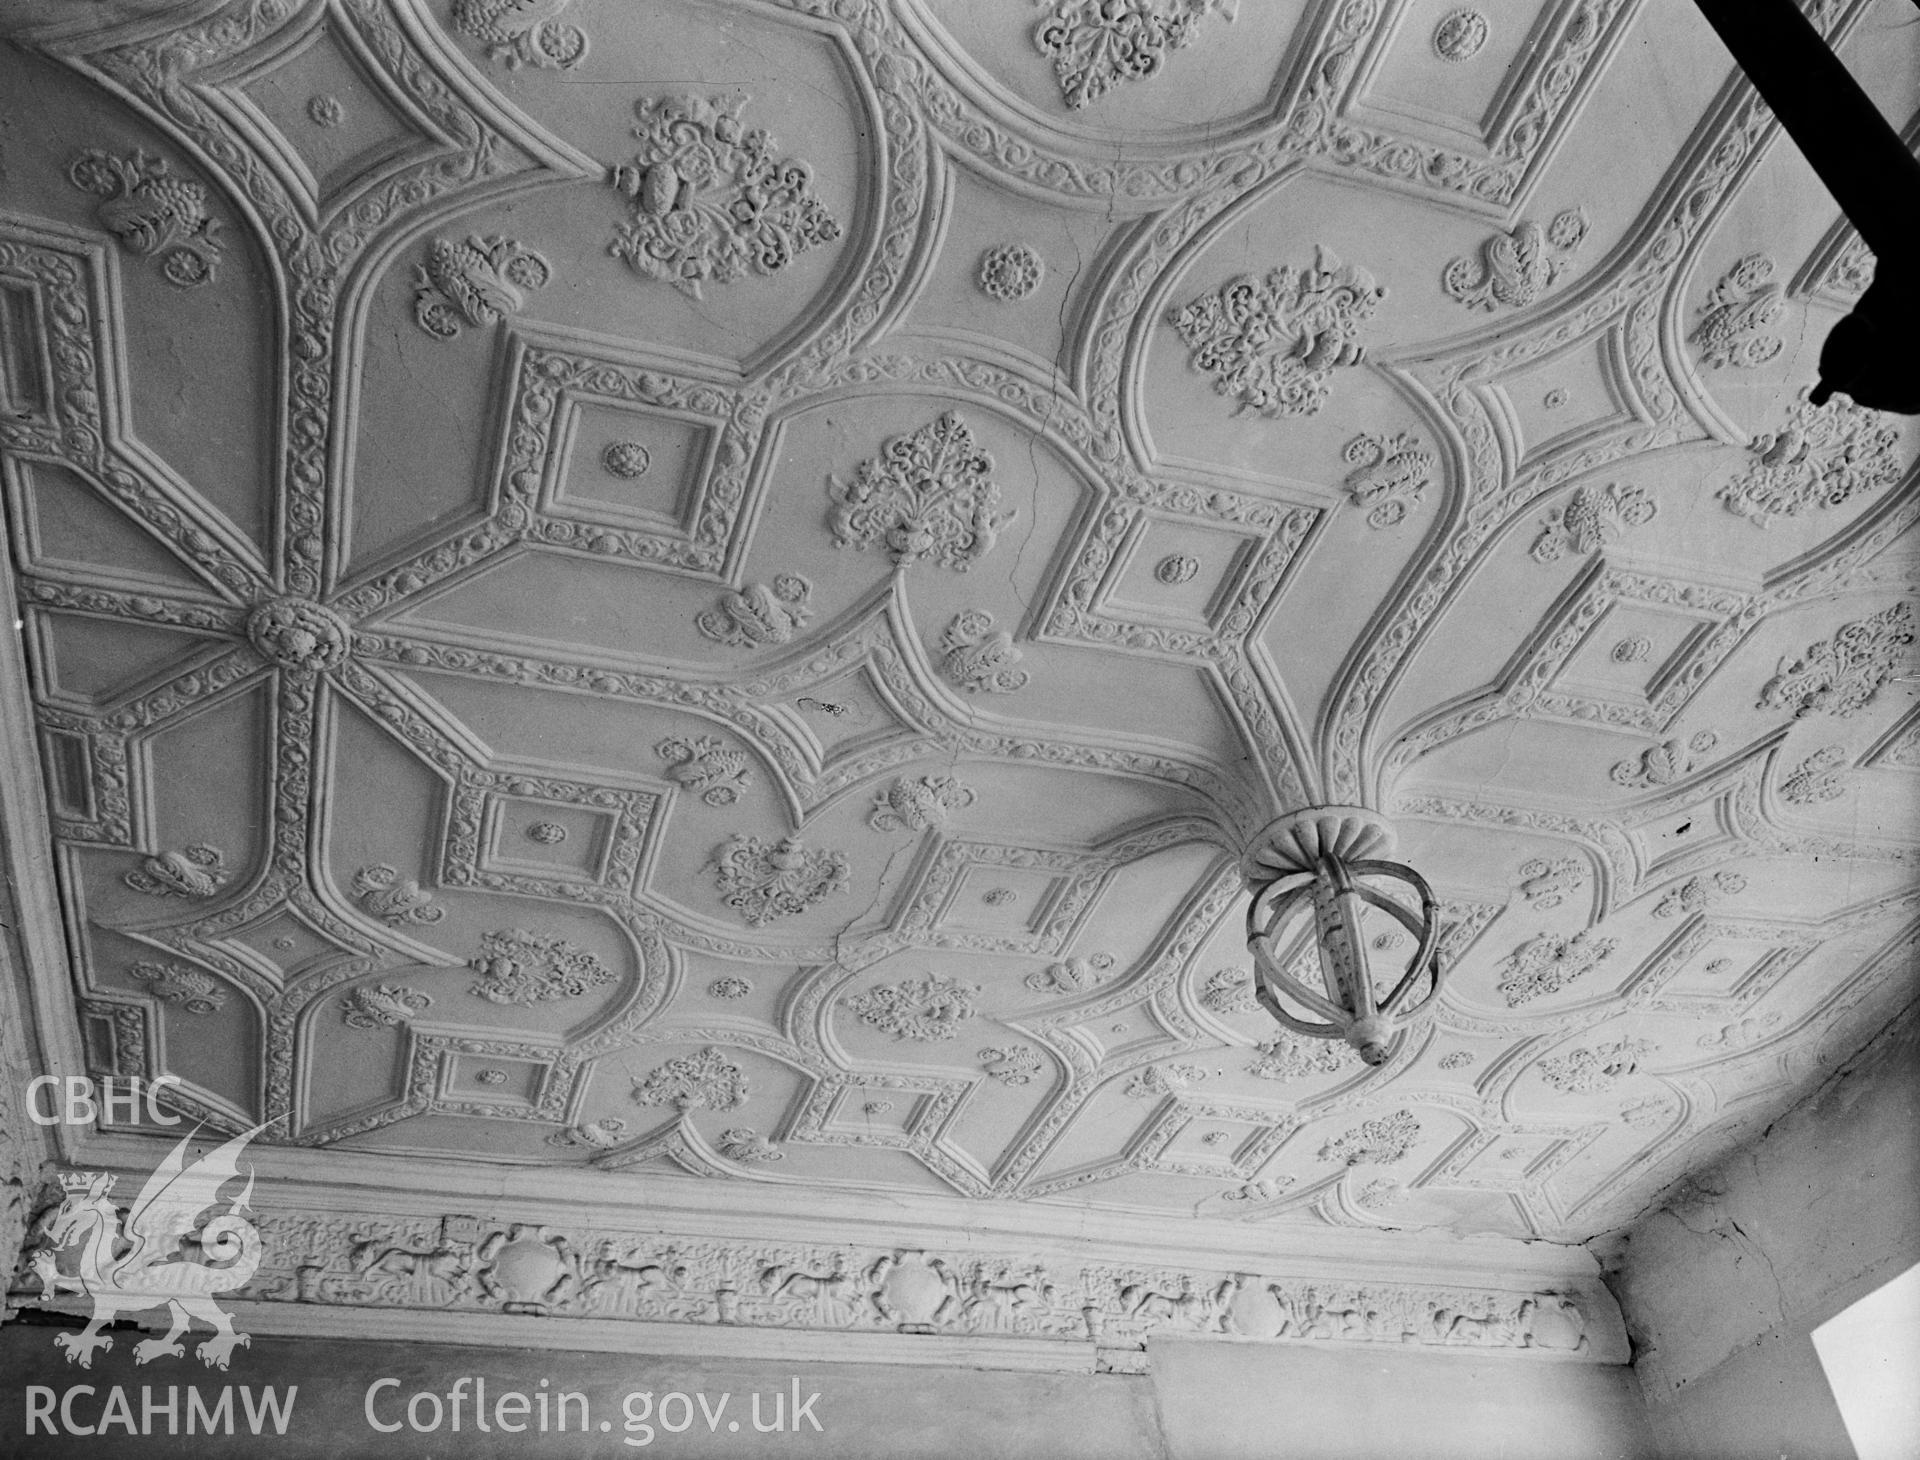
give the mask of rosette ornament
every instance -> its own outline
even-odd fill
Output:
[[[1444,976],[1435,951],[1440,931],[1436,898],[1427,882],[1413,868],[1381,858],[1394,848],[1393,830],[1379,815],[1359,807],[1324,806],[1301,809],[1276,819],[1256,837],[1242,860],[1242,872],[1253,898],[1248,909],[1247,942],[1255,964],[1254,997],[1283,1027],[1310,1037],[1346,1041],[1370,1065],[1384,1065],[1400,1050],[1409,1022],[1438,995]],[[1414,953],[1383,990],[1369,961],[1369,942],[1361,923],[1368,907],[1402,925],[1413,937]],[[1300,915],[1308,914],[1323,988],[1311,988],[1283,966]],[[1404,883],[1419,899],[1419,913],[1379,888],[1382,881]],[[1412,998],[1425,983],[1424,996]]]

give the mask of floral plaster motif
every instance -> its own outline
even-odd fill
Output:
[[[1701,362],[1710,367],[1754,368],[1777,357],[1785,344],[1780,335],[1769,332],[1786,308],[1783,286],[1771,281],[1775,270],[1774,261],[1762,254],[1751,254],[1737,261],[1710,291],[1690,339],[1699,346]]]
[[[1750,461],[1717,495],[1727,510],[1764,528],[1778,517],[1790,518],[1835,506],[1894,483],[1902,472],[1898,430],[1879,413],[1857,405],[1841,394],[1817,408],[1802,398],[1780,431],[1756,435],[1748,446]]]
[[[812,585],[805,577],[795,574],[780,574],[770,584],[752,584],[739,591],[725,594],[717,605],[696,615],[695,626],[704,637],[732,647],[751,648],[790,642],[812,615],[810,600]]]
[[[144,858],[139,867],[124,874],[123,881],[128,887],[155,896],[201,899],[214,896],[228,879],[221,851],[209,845],[196,844],[179,851],[166,851]]]
[[[1084,108],[1121,82],[1151,78],[1163,68],[1169,52],[1191,44],[1198,21],[1212,13],[1233,20],[1238,0],[1042,0],[1051,7],[1032,35],[1036,49],[1051,61],[1065,103],[1072,109]]]
[[[955,616],[941,636],[942,670],[953,683],[968,693],[1004,694],[1016,691],[1029,681],[1028,673],[1015,667],[1024,656],[1007,631],[993,629],[993,615],[980,610],[967,610]]]
[[[981,255],[975,279],[983,292],[994,298],[1011,302],[1026,298],[1037,288],[1044,274],[1043,262],[1034,250],[1021,243],[990,247]]]
[[[615,976],[591,952],[563,939],[512,929],[482,935],[481,951],[469,963],[483,978],[469,987],[469,993],[497,1004],[525,1005],[584,995],[589,989],[613,983]]]
[[[758,927],[780,918],[798,915],[833,893],[845,892],[850,876],[847,860],[842,853],[804,846],[795,836],[773,843],[738,833],[716,850],[709,865],[714,871],[723,902],[741,914],[749,924]]]
[[[1192,367],[1212,377],[1215,391],[1234,400],[1238,410],[1253,410],[1270,417],[1312,415],[1324,404],[1334,368],[1361,364],[1366,354],[1358,334],[1387,294],[1365,270],[1342,262],[1332,251],[1321,246],[1311,267],[1284,265],[1269,272],[1263,281],[1242,276],[1170,312],[1167,319],[1190,349]]]
[[[902,568],[924,560],[964,572],[993,548],[1000,530],[1013,521],[1014,513],[996,514],[1000,491],[992,479],[993,457],[978,447],[966,422],[951,410],[913,432],[886,440],[879,455],[861,463],[850,482],[828,481],[833,504],[830,523],[837,546],[884,550]]]
[[[1791,708],[1795,719],[1817,712],[1846,718],[1872,702],[1892,676],[1916,638],[1912,605],[1903,601],[1869,618],[1844,624],[1830,639],[1810,644],[1804,654],[1790,662],[1783,659],[1777,673],[1761,688],[1757,708]]]
[[[439,238],[431,242],[425,261],[415,267],[414,317],[421,329],[441,339],[450,339],[460,334],[464,326],[483,326],[520,311],[529,292],[544,287],[551,279],[551,267],[543,256],[507,238],[471,236],[462,244]]]
[[[489,59],[503,62],[511,69],[526,66],[550,69],[573,69],[585,59],[589,40],[581,29],[555,18],[568,7],[570,0],[455,0],[449,18],[454,29],[485,45]]]
[[[204,1015],[216,1012],[226,1004],[229,992],[209,973],[180,964],[144,961],[132,964],[127,971],[133,978],[145,984],[149,992],[162,1002],[178,1006],[189,1013]]]
[[[159,258],[162,275],[171,283],[184,289],[213,281],[223,250],[219,224],[207,214],[205,185],[173,174],[167,162],[140,151],[125,159],[92,149],[73,161],[68,174],[74,186],[103,198],[96,211],[100,223],[133,255]]]
[[[670,763],[666,775],[677,784],[697,792],[705,803],[716,807],[734,804],[751,785],[746,754],[710,736],[666,737],[655,746],[656,752]]]
[[[698,1108],[722,1111],[738,1108],[748,1098],[748,1081],[742,1069],[718,1049],[709,1046],[697,1052],[665,1061],[643,1078],[633,1078],[632,1099],[640,1105],[665,1105],[684,1111]]]
[[[1530,551],[1536,562],[1551,563],[1570,553],[1583,555],[1598,551],[1633,528],[1645,525],[1657,514],[1657,504],[1641,488],[1615,482],[1604,487],[1581,486],[1564,505],[1551,511]]]
[[[445,909],[434,904],[433,895],[423,889],[417,879],[403,876],[396,867],[385,864],[375,864],[359,869],[353,880],[352,890],[363,911],[393,927],[411,924],[430,924],[440,922],[445,917]]]
[[[1499,965],[1500,980],[1498,987],[1508,1007],[1517,1007],[1558,990],[1584,976],[1614,951],[1617,941],[1584,929],[1566,938],[1542,932],[1523,943]]]
[[[1404,520],[1409,510],[1420,504],[1437,468],[1438,457],[1408,432],[1396,432],[1391,437],[1364,432],[1346,444],[1344,458],[1357,468],[1346,477],[1345,485],[1353,504],[1369,508],[1368,523],[1373,528],[1393,527]]]
[[[417,1013],[432,1004],[431,996],[403,985],[389,983],[375,986],[361,986],[353,990],[343,1002],[342,1017],[345,1024],[351,1027],[366,1029],[397,1026],[409,1023]]]
[[[1421,1126],[1411,1112],[1403,1109],[1384,1116],[1371,1119],[1326,1142],[1318,1151],[1317,1158],[1323,1162],[1336,1162],[1350,1167],[1365,1164],[1391,1164],[1405,1157],[1421,1133]]]
[[[890,786],[878,791],[868,817],[868,827],[881,832],[909,830],[919,831],[946,825],[952,813],[972,805],[977,797],[974,791],[951,776],[928,775],[915,778],[898,778]]]
[[[778,155],[771,135],[742,121],[749,97],[643,99],[636,102],[633,135],[641,145],[631,160],[612,169],[611,184],[630,200],[630,221],[619,228],[609,251],[642,276],[669,283],[697,299],[707,283],[733,283],[752,273],[769,277],[790,265],[799,254],[839,238],[841,228],[813,192],[811,168]]]
[[[1501,307],[1520,308],[1535,304],[1564,273],[1589,230],[1586,215],[1577,208],[1560,212],[1546,227],[1524,220],[1509,232],[1495,235],[1482,244],[1478,261],[1459,257],[1448,264],[1441,278],[1445,292],[1472,310],[1493,311]]]
[[[1840,746],[1834,745],[1816,750],[1780,781],[1779,791],[1783,799],[1796,805],[1814,805],[1839,799],[1846,791],[1840,771],[1846,762],[1846,754]]]
[[[954,1039],[961,1022],[974,1016],[980,985],[932,975],[922,979],[908,979],[897,984],[876,986],[846,1002],[847,1009],[864,1022],[899,1039],[928,1042]]]

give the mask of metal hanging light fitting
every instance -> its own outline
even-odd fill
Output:
[[[1370,1065],[1386,1064],[1402,1046],[1408,1022],[1438,995],[1444,976],[1436,952],[1439,930],[1437,901],[1428,882],[1408,866],[1381,858],[1393,850],[1393,830],[1381,817],[1363,807],[1325,806],[1299,810],[1276,819],[1255,839],[1242,861],[1242,872],[1252,896],[1247,919],[1247,945],[1255,961],[1254,994],[1259,1003],[1286,1028],[1311,1037],[1345,1040]],[[1388,915],[1412,934],[1417,950],[1384,996],[1375,985],[1360,917],[1368,905]],[[1306,987],[1282,968],[1283,935],[1302,912],[1310,912],[1324,992]],[[1409,886],[1420,898],[1418,914],[1369,883],[1393,880]],[[1424,978],[1430,985],[1418,1002],[1408,1002]],[[1307,1016],[1291,1011],[1287,1002],[1309,1011]]]

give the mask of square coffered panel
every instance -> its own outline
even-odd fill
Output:
[[[302,6],[143,6],[141,23],[30,4],[0,23],[0,93],[13,116],[0,209],[0,497],[7,537],[7,834],[43,878],[22,891],[37,1040],[97,1074],[171,1077],[178,1110],[273,1145],[315,1180],[345,1169],[440,1212],[448,1188],[810,1214],[908,1202],[928,1232],[995,1222],[1204,1242],[1417,1241],[1420,1231],[1581,1242],[1813,1085],[1914,996],[1920,711],[1919,423],[1805,395],[1823,339],[1865,288],[1873,261],[1686,0],[1406,0],[1087,3],[329,0]],[[1438,899],[1449,986],[1385,1068],[1279,1027],[1252,998],[1240,855],[1276,815],[1321,803],[1376,810]],[[1920,29],[1906,0],[1840,0],[1818,22],[1897,126],[1920,113]],[[838,1302],[824,1259],[740,1302]],[[1398,972],[1414,946],[1386,915],[1364,924],[1367,957]],[[1138,1304],[1199,1301],[1142,1274]],[[615,1275],[664,1304],[668,1272]],[[1024,1314],[1011,1271],[977,1279]]]

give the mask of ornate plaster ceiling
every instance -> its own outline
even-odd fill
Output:
[[[103,1072],[180,1076],[178,1108],[334,1159],[380,1155],[396,1188],[518,1168],[658,1192],[680,1181],[792,1204],[870,1193],[944,1201],[956,1226],[978,1202],[1224,1224],[1414,1228],[1576,1240],[1626,1218],[1666,1179],[1786,1103],[1914,993],[1914,425],[1796,394],[1872,261],[1683,0],[1147,0],[549,3],[249,0],[30,17],[1,56],[0,373],[7,523],[66,957],[36,969],[39,1023]],[[1249,1000],[1237,854],[1273,814],[1318,801],[1377,807],[1446,902],[1449,992],[1390,1068],[1286,1037]],[[1898,123],[1920,108],[1920,28],[1899,0],[1821,0],[1817,18]]]

